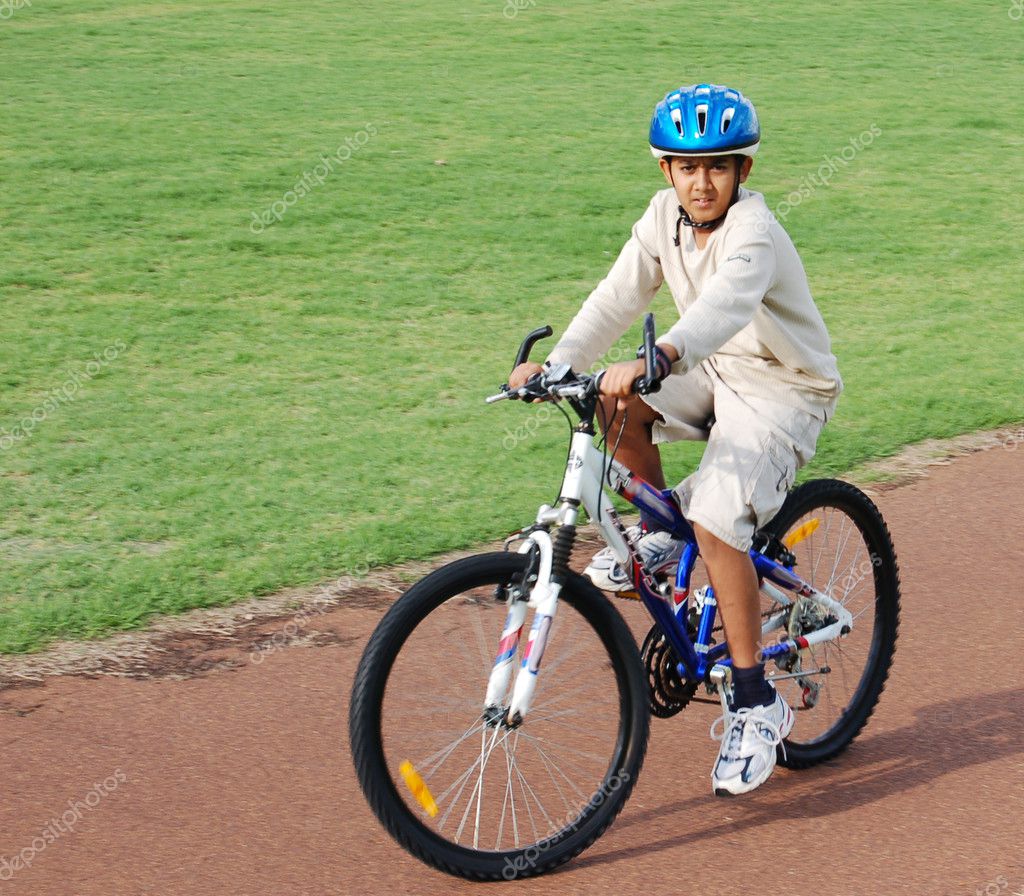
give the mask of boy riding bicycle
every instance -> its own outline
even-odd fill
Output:
[[[643,359],[610,365],[602,382],[604,427],[609,444],[619,443],[619,459],[635,473],[658,488],[666,488],[658,444],[681,439],[708,440],[699,468],[673,490],[684,514],[693,525],[723,619],[733,665],[733,696],[711,780],[715,794],[741,794],[757,787],[772,775],[776,745],[792,730],[793,712],[766,678],[758,656],[761,630],[759,584],[748,553],[754,533],[780,509],[797,470],[812,458],[822,426],[831,417],[842,386],[825,325],[815,305],[796,249],[759,194],[744,189],[761,133],[753,103],[731,88],[704,84],[673,90],[656,106],[649,133],[649,144],[670,187],[656,193],[606,278],[592,292],[545,363],[568,363],[575,371],[590,368],[647,308],[663,282],[667,282],[681,317],[656,343],[656,365],[662,389],[645,397],[632,394],[633,382],[645,373]],[[641,556],[652,573],[674,570],[682,545],[663,531],[648,531],[642,518]],[[585,572],[597,586],[609,592],[632,590],[630,578],[607,549],[595,556]],[[515,390],[543,368],[527,362],[511,372],[508,386]]]

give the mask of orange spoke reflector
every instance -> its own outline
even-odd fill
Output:
[[[430,817],[435,817],[438,813],[438,807],[429,789],[423,779],[407,759],[401,765],[399,770],[407,786],[413,795]]]
[[[783,540],[783,544],[790,549],[814,533],[820,527],[820,519],[814,518],[801,526],[791,533]]]

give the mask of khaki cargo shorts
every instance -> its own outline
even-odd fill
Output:
[[[781,507],[799,469],[813,458],[824,419],[802,410],[764,398],[738,395],[707,362],[686,373],[665,378],[660,391],[642,398],[665,419],[654,423],[651,434],[655,444],[680,440],[708,440],[699,468],[674,489],[684,515],[739,551],[749,550],[755,530],[768,523]]]

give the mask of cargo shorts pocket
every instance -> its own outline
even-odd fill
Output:
[[[763,440],[761,457],[754,466],[754,470],[748,481],[746,500],[753,513],[757,529],[763,527],[777,514],[795,480],[797,461],[794,452],[775,435],[770,434]]]

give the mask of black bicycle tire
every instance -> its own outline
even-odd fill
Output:
[[[807,482],[793,490],[776,516],[764,530],[769,534],[780,539],[798,519],[820,507],[834,507],[845,512],[859,528],[873,556],[878,556],[880,563],[872,565],[875,584],[875,635],[859,685],[839,722],[822,735],[807,743],[785,741],[778,749],[778,763],[792,769],[808,768],[836,757],[850,746],[871,717],[885,687],[893,662],[898,634],[900,609],[900,582],[898,562],[888,527],[874,502],[858,488],[841,480],[822,479]]]
[[[618,815],[634,787],[646,753],[649,725],[646,685],[637,646],[625,621],[604,595],[582,576],[570,572],[559,596],[577,610],[603,642],[614,667],[620,693],[620,720],[616,754],[609,766],[627,774],[618,776],[621,783],[596,807],[587,806],[582,821],[538,842],[544,843],[543,853],[524,861],[536,844],[513,850],[483,853],[447,841],[425,826],[400,797],[384,762],[381,726],[381,706],[388,676],[400,649],[417,625],[448,597],[476,587],[506,582],[525,567],[525,555],[499,552],[457,560],[432,573],[412,587],[388,610],[367,644],[355,675],[349,718],[350,744],[357,777],[368,803],[382,825],[399,844],[418,859],[449,874],[475,880],[497,880],[539,875],[574,858],[595,842]],[[517,870],[510,878],[508,868]]]

